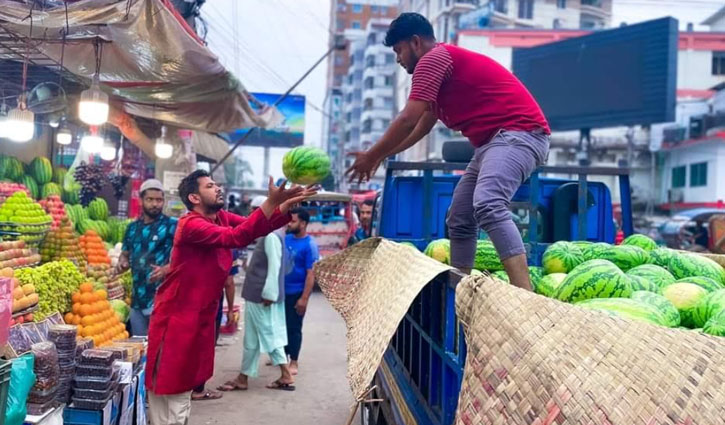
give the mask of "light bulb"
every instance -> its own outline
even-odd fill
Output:
[[[101,90],[95,78],[90,88],[81,93],[81,99],[79,103],[79,118],[84,122],[90,125],[102,125],[107,121],[109,112],[109,102],[108,95]]]
[[[89,135],[84,135],[81,141],[81,147],[89,153],[95,154],[96,153],[100,153],[102,149],[103,145],[103,138],[99,136],[88,134]]]
[[[63,145],[67,145],[71,144],[73,136],[69,129],[64,126],[60,128],[56,134],[56,139],[57,143]]]
[[[155,146],[155,155],[159,158],[165,159],[171,157],[173,153],[173,146],[160,140],[157,140]]]
[[[101,159],[107,161],[111,161],[115,159],[116,155],[116,150],[115,146],[108,141],[106,141],[103,145],[101,149],[100,154]]]
[[[6,136],[15,142],[22,143],[29,141],[33,138],[35,126],[34,123],[34,114],[32,111],[15,108],[8,113],[7,120],[5,124],[7,133]]]

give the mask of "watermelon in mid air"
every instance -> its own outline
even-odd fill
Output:
[[[283,172],[286,178],[293,183],[306,185],[318,183],[330,174],[331,161],[328,155],[320,149],[314,147],[304,146],[300,146],[291,150],[284,155],[282,163]]]

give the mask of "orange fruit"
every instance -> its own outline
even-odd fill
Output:
[[[64,315],[64,320],[66,324],[72,324],[74,316],[73,313],[69,312]]]
[[[102,342],[101,337],[96,335],[97,336],[93,336],[92,338],[94,342],[94,346],[98,347],[101,342]]]
[[[84,326],[90,326],[94,324],[93,316],[91,315],[87,315],[83,317],[82,316],[81,323]]]
[[[124,331],[123,334],[123,339],[127,339],[129,338],[129,334],[128,331]]]
[[[95,291],[95,293],[99,300],[106,300],[107,298],[107,292],[104,290],[103,289]]]
[[[92,314],[91,310],[91,306],[87,304],[81,304],[79,308],[79,314],[84,317],[88,316]]]
[[[73,315],[73,317],[72,324],[77,326],[80,325],[81,325],[81,320],[82,320],[80,316],[78,315]]]
[[[99,300],[98,299],[97,296],[93,293],[89,293],[89,297],[90,303],[94,303]]]
[[[85,292],[81,294],[81,303],[84,304],[89,304],[93,302],[92,299],[93,295],[91,293]]]
[[[72,302],[75,303],[79,303],[80,301],[80,292],[76,292],[72,294]]]
[[[80,314],[82,306],[83,305],[79,302],[75,302],[74,300],[74,304],[72,306],[72,313],[77,314],[75,315]],[[80,294],[79,297],[80,299]]]
[[[108,300],[104,299],[103,301],[102,299],[102,304],[105,309],[110,309],[111,307],[110,302]]]
[[[82,333],[83,327],[81,326],[77,326],[77,335],[78,337],[82,337]]]
[[[81,335],[84,337],[88,337],[92,336],[91,331],[92,331],[92,327],[88,326],[84,327],[83,327],[81,331]]]
[[[85,282],[80,285],[80,289],[81,293],[89,293],[93,291],[93,285],[89,282]]]

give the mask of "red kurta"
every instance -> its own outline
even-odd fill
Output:
[[[232,265],[232,248],[240,248],[284,225],[289,221],[289,215],[283,215],[277,209],[269,221],[259,209],[246,218],[220,210],[215,222],[195,212],[188,213],[179,220],[174,240],[169,272],[156,294],[149,327],[146,372],[146,387],[158,395],[177,394],[189,391],[208,380],[213,374],[215,335],[215,322],[220,296]]]

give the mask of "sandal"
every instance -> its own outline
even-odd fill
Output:
[[[288,383],[284,383],[279,380],[277,380],[272,383],[266,386],[266,388],[275,390],[290,391],[295,391],[296,388],[294,384]]]
[[[206,390],[203,394],[199,395],[199,393],[192,393],[191,400],[195,401],[214,400],[222,398],[223,395],[220,393]]]
[[[224,392],[239,391],[245,391],[249,388],[247,386],[243,386],[238,382],[236,380],[232,381],[228,381],[222,385],[216,388],[219,390]]]

